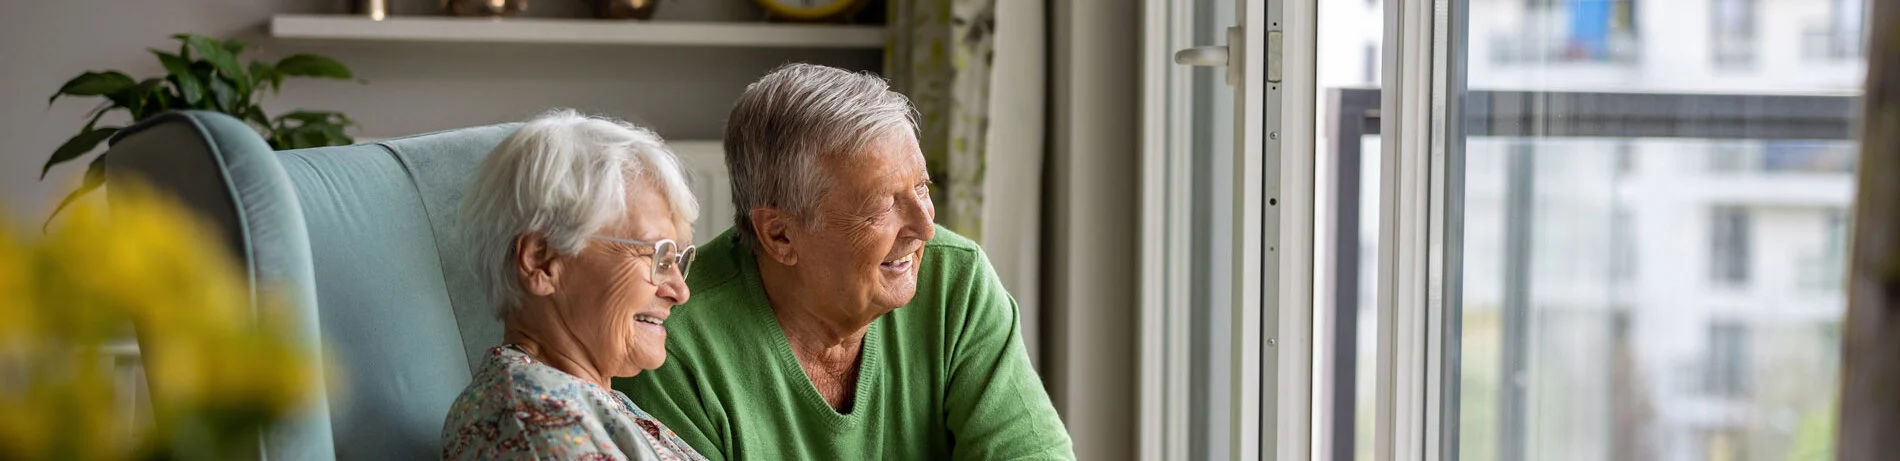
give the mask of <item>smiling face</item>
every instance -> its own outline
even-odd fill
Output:
[[[622,377],[657,368],[664,363],[666,334],[663,325],[673,306],[686,302],[690,295],[682,274],[675,269],[650,280],[654,249],[651,245],[636,245],[593,239],[581,252],[570,259],[554,294],[559,307],[560,325],[577,339],[587,360],[607,376]],[[627,215],[597,232],[600,236],[655,242],[664,239],[689,242],[690,236],[676,228],[670,207],[656,184],[646,180],[628,198]]]
[[[906,304],[916,294],[918,264],[924,256],[924,244],[934,236],[934,207],[928,191],[929,180],[923,156],[914,137],[908,130],[897,130],[876,139],[855,155],[827,156],[818,165],[834,180],[817,205],[817,225],[808,228],[799,222],[788,226],[789,242],[798,259],[794,267],[802,280],[817,287],[830,301],[869,319]]]

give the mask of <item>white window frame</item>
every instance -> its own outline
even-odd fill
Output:
[[[1278,193],[1266,208],[1278,210],[1278,250],[1267,253],[1277,255],[1278,285],[1273,334],[1268,343],[1273,362],[1267,369],[1274,375],[1274,403],[1269,405],[1273,432],[1271,454],[1279,461],[1301,461],[1313,459],[1316,429],[1323,419],[1314,409],[1316,273],[1315,248],[1318,160],[1317,77],[1318,0],[1270,0],[1265,19],[1270,33],[1267,53],[1269,68],[1264,71],[1270,81],[1266,83],[1267,97],[1279,99],[1268,120],[1278,130],[1269,134],[1267,142],[1278,166]]]
[[[1242,121],[1237,133],[1252,126],[1255,134],[1235,140],[1235,196],[1212,205],[1234,207],[1233,337],[1230,455],[1235,459],[1311,460],[1316,416],[1313,412],[1314,225],[1316,157],[1317,0],[1237,0],[1242,28],[1230,48],[1247,56],[1236,87],[1234,120]],[[1187,456],[1189,413],[1187,408],[1188,260],[1191,163],[1187,154],[1192,145],[1185,122],[1192,85],[1190,70],[1170,62],[1174,50],[1202,44],[1192,43],[1192,2],[1187,0],[1148,0],[1144,1],[1142,185],[1139,357],[1139,454],[1142,459],[1181,459]]]
[[[1462,220],[1462,141],[1457,96],[1463,92],[1464,48],[1452,40],[1464,35],[1465,0],[1385,1],[1380,174],[1376,377],[1374,458],[1378,460],[1456,460],[1459,290]]]

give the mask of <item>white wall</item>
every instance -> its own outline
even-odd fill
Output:
[[[264,103],[273,114],[297,108],[341,110],[362,124],[352,135],[382,137],[517,120],[554,106],[567,106],[647,123],[668,139],[717,139],[732,99],[749,82],[781,62],[804,61],[856,69],[878,69],[882,54],[876,50],[811,50],[542,45],[504,45],[278,41],[262,36],[269,15],[283,13],[346,13],[349,0],[0,0],[0,139],[0,209],[0,219],[36,226],[84,171],[84,163],[59,166],[42,183],[37,176],[47,156],[80,128],[93,100],[62,100],[48,109],[44,100],[66,80],[88,70],[120,69],[139,79],[162,71],[146,48],[176,49],[168,35],[185,32],[217,36],[237,36],[262,47],[267,58],[312,51],[344,61],[369,83],[292,80],[280,97]],[[748,0],[663,2],[656,20],[751,20],[759,13]],[[584,5],[577,0],[533,0],[528,16],[585,17]],[[436,0],[391,0],[394,13],[431,11]],[[101,125],[115,125],[125,120],[108,117]]]

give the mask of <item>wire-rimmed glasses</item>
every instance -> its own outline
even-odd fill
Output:
[[[596,235],[589,235],[590,238],[631,245],[651,247],[653,252],[647,255],[651,258],[653,263],[649,265],[651,269],[648,279],[650,283],[658,284],[677,268],[680,280],[685,280],[696,254],[696,245],[687,245],[682,248],[678,243],[670,239],[663,239],[653,242]]]

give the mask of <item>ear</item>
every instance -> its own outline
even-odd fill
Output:
[[[797,261],[797,254],[792,245],[792,234],[793,218],[787,213],[774,207],[762,206],[754,208],[750,213],[751,224],[760,244],[759,249],[763,254],[782,265],[795,266]]]
[[[561,261],[556,257],[556,252],[549,246],[544,234],[537,232],[529,232],[517,236],[513,243],[512,262],[516,271],[518,284],[526,294],[534,296],[548,296],[553,294],[558,286],[557,282],[562,269]]]

